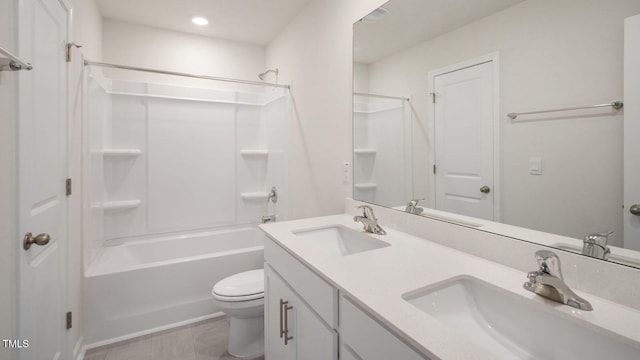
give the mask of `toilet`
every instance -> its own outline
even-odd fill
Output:
[[[251,357],[264,353],[264,269],[259,269],[236,274],[223,279],[216,283],[212,290],[213,301],[220,309],[230,317],[230,325],[228,351],[231,355],[238,357]]]

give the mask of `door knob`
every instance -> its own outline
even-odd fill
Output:
[[[480,189],[481,192],[487,194],[485,193],[489,193],[491,191],[490,187],[485,185],[486,186],[482,186]]]
[[[27,232],[24,237],[23,242],[23,247],[25,250],[29,250],[31,246],[31,245],[35,244],[41,246],[47,245],[49,243],[50,239],[51,238],[49,234],[45,233],[38,234],[38,235],[34,237],[31,232]]]
[[[630,207],[630,213],[637,216],[640,216],[640,204],[635,204]]]

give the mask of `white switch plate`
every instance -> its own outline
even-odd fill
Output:
[[[542,161],[541,157],[530,157],[529,172],[533,175],[542,175]]]
[[[351,166],[350,162],[346,162],[346,160],[343,164],[343,181],[345,184],[351,182]]]

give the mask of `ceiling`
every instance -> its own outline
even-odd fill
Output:
[[[171,30],[225,39],[264,45],[271,41],[311,0],[95,0],[101,14],[105,18]],[[195,16],[201,16],[209,19],[209,24],[205,26],[194,25],[190,19]]]
[[[526,0],[392,0],[382,6],[389,12],[377,22],[359,22],[354,25],[354,61],[368,64],[456,29],[515,5]]]

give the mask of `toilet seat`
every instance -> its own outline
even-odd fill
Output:
[[[264,298],[264,269],[258,269],[236,274],[223,279],[214,285],[211,293],[216,300],[227,302],[241,302],[255,300]]]

